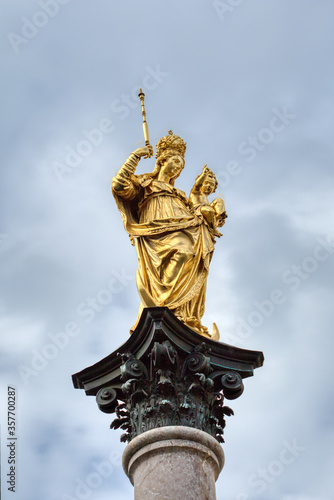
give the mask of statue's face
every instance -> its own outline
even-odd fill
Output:
[[[161,172],[165,174],[170,178],[175,178],[179,176],[184,166],[184,161],[182,157],[178,155],[176,155],[166,159],[166,161],[161,168]]]
[[[202,192],[207,195],[209,195],[213,193],[215,189],[215,181],[213,180],[214,179],[206,178],[203,183],[202,186]]]

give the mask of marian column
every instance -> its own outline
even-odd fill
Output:
[[[186,145],[182,139],[171,132],[157,143],[155,167],[152,172],[140,175],[134,174],[140,159],[152,157],[153,149],[149,143],[143,92],[141,95],[146,146],[131,153],[112,181],[112,191],[126,230],[138,254],[137,286],[141,302],[138,316],[129,338],[119,349],[100,361],[72,376],[74,387],[84,389],[87,395],[95,395],[100,411],[117,414],[110,427],[124,430],[120,440],[128,443],[123,453],[123,468],[133,485],[135,500],[212,500],[216,498],[215,483],[224,465],[224,455],[222,447],[225,417],[233,414],[232,409],[225,405],[225,399],[233,400],[243,393],[243,379],[252,375],[255,368],[263,366],[262,352],[246,350],[219,342],[219,331],[214,323],[211,333],[201,322],[204,310],[207,277],[216,239],[222,236],[218,229],[223,226],[227,217],[223,200],[219,198],[209,201],[207,197],[215,191],[217,183],[214,173],[205,165],[195,181],[189,197],[173,185],[183,169]]]

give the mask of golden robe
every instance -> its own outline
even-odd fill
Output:
[[[190,327],[203,334],[208,335],[207,328],[201,325],[201,319],[204,313],[205,305],[206,283],[210,262],[214,249],[214,236],[201,216],[191,213],[186,195],[168,183],[158,180],[147,174],[137,176],[133,175],[121,179],[123,189],[112,189],[118,208],[121,212],[125,228],[135,244],[138,256],[137,285],[143,307],[165,306],[172,310],[177,317]]]

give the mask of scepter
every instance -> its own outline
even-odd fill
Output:
[[[143,122],[143,130],[145,142],[146,147],[147,146],[151,146],[149,140],[149,136],[148,125],[146,119],[146,113],[144,103],[145,94],[143,92],[141,88],[140,87],[140,92],[138,95],[139,99],[140,98],[142,110]],[[150,154],[147,157],[153,156]]]

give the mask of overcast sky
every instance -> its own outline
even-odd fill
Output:
[[[333,356],[333,285],[334,237],[333,182],[334,4],[329,0],[227,0],[139,1],[81,0],[1,0],[1,142],[2,162],[0,238],[1,279],[0,292],[1,355],[0,378],[3,498],[23,500],[123,500],[132,498],[133,490],[119,463],[125,445],[119,442],[121,431],[109,431],[111,417],[99,411],[94,399],[73,388],[70,375],[100,360],[124,343],[137,316],[139,302],[134,279],[137,260],[110,191],[110,180],[131,152],[144,144],[138,90],[143,87],[151,141],[153,145],[171,129],[187,142],[186,165],[176,185],[188,193],[205,163],[219,177],[218,195],[224,196],[228,217],[223,236],[217,243],[208,282],[207,305],[203,323],[210,328],[216,321],[224,342],[265,352],[265,365],[246,381],[243,397],[230,403],[236,414],[227,420],[224,449],[227,461],[217,483],[217,500],[333,500],[334,439]],[[7,386],[16,387],[17,452],[17,494],[7,491]],[[141,160],[137,173],[152,171],[153,159]],[[117,293],[105,295],[111,277],[117,278]],[[90,299],[98,300],[98,311],[89,306]]]

